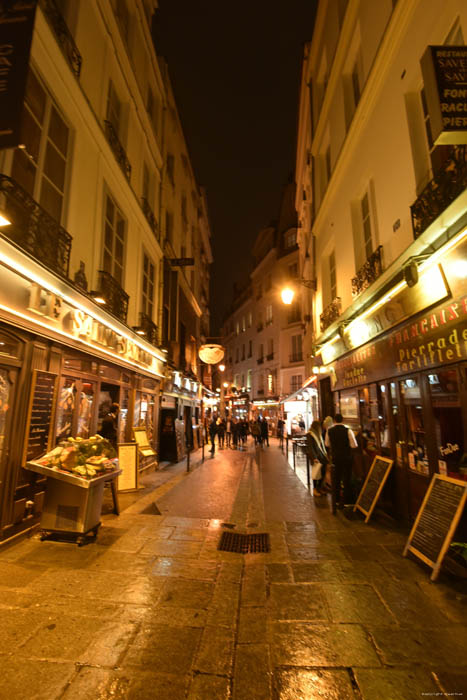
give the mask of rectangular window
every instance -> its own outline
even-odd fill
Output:
[[[272,286],[272,281],[271,274],[268,274],[266,278],[265,285],[265,290],[266,292],[270,290]]]
[[[271,304],[270,304],[266,306],[266,312],[265,316],[266,320],[265,322],[267,326],[273,323],[273,308]]]
[[[287,316],[287,323],[290,324],[299,322],[301,319],[301,315],[300,304],[296,301],[290,305],[289,310]]]
[[[296,230],[294,229],[290,229],[284,233],[284,247],[286,250],[294,247],[297,243],[297,237]]]
[[[167,153],[166,168],[167,176],[171,184],[174,185],[174,170],[175,160],[173,155],[169,153],[168,155]]]
[[[246,358],[245,357],[245,344],[243,344],[242,347],[242,360],[243,362]]]
[[[262,361],[264,358],[264,345],[262,344],[259,345],[258,359]]]
[[[272,338],[268,339],[267,348],[267,359],[269,360],[273,359],[274,355],[274,341]]]
[[[290,389],[291,393],[297,391],[301,388],[302,382],[302,375],[292,375],[291,378]]]
[[[273,375],[271,372],[267,374],[268,390],[269,393],[273,393],[274,391],[274,380]]]
[[[291,337],[291,355],[290,362],[297,362],[302,361],[303,357],[302,350],[302,335],[297,334]]]
[[[250,368],[247,372],[247,391],[251,391],[252,383],[252,371]]]
[[[235,362],[238,363],[239,361],[239,349],[237,346],[235,356]]]
[[[373,252],[372,230],[371,221],[368,192],[367,191],[361,200],[361,214],[363,238],[363,244],[367,260]]]
[[[52,100],[33,71],[29,69],[22,117],[21,140],[25,148],[15,148],[11,175],[58,223],[62,218],[67,165],[69,157],[69,129]]]
[[[240,325],[238,321],[236,323],[236,335],[239,335],[240,331]]]
[[[288,268],[289,272],[289,276],[290,278],[294,278],[298,277],[298,263],[296,262],[291,264],[290,264]]]
[[[125,239],[126,222],[121,211],[111,196],[106,194],[105,204],[104,225],[103,260],[103,269],[107,272],[123,287],[124,269]]]
[[[155,282],[155,266],[149,257],[143,251],[143,267],[142,290],[142,300],[141,311],[153,320]]]
[[[166,238],[168,242],[173,243],[173,216],[172,212],[166,211],[165,217],[166,229]]]
[[[253,349],[252,340],[249,341],[248,352],[248,357],[251,358],[253,353],[252,352]]]
[[[248,314],[248,327],[249,329],[252,325],[252,314],[251,310]]]
[[[334,300],[337,296],[337,283],[336,268],[335,255],[335,251],[332,251],[329,257],[329,272],[330,288],[330,292],[331,300]]]
[[[120,136],[122,109],[121,103],[114,86],[111,80],[109,80],[109,84],[107,100],[106,119],[110,121],[117,135]]]
[[[244,315],[242,318],[242,332],[245,332],[246,330],[246,323]]]

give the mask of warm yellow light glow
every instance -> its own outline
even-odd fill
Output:
[[[349,325],[348,329],[348,333],[352,346],[358,346],[364,343],[369,339],[370,335],[370,328],[366,322],[361,318],[359,318],[353,323]]]
[[[228,388],[229,385],[228,382],[224,382],[223,385],[224,388]]]
[[[224,364],[220,364],[219,366],[219,370],[222,372],[226,371],[225,370],[225,366]]]
[[[425,260],[419,267],[420,272],[426,268],[437,262],[438,259],[443,256],[450,250],[462,241],[467,235],[467,227],[455,236],[437,251],[431,255],[429,259]]]
[[[313,366],[312,370],[313,374],[318,374],[320,370],[319,367],[320,366]]]
[[[24,266],[20,261],[22,258],[20,253],[17,254],[19,259],[15,259],[1,249],[1,262],[13,271],[28,280],[35,282],[68,303],[73,307],[78,309],[132,342],[145,351],[161,361],[166,362],[166,358],[153,347],[148,344],[144,345],[138,342],[120,327],[115,325],[107,319],[102,317],[92,308],[81,303],[78,299],[71,297],[61,289],[58,288],[47,279],[38,274],[34,271]],[[15,310],[11,310],[17,315],[22,316]],[[49,326],[42,324],[46,328],[51,328]],[[3,248],[0,240],[0,249]]]
[[[281,296],[282,302],[286,305],[291,305],[293,301],[295,294],[294,290],[289,287],[285,287],[281,292]]]
[[[11,221],[7,218],[4,215],[0,214],[0,226],[6,226],[11,225]]]
[[[320,366],[319,371],[322,374],[326,373],[328,371],[327,367],[323,365],[324,366]]]
[[[460,279],[467,279],[467,260],[454,260],[449,264],[448,269],[448,278],[454,276]]]

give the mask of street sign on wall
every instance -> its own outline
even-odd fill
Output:
[[[428,46],[421,60],[421,65],[423,77],[426,102],[430,119],[430,125],[433,141],[436,145],[447,144],[467,144],[467,46],[455,46],[443,45],[441,46]]]
[[[18,146],[20,142],[20,133],[21,117],[28,71],[29,59],[37,0],[1,0],[0,5],[0,148],[9,148]]]

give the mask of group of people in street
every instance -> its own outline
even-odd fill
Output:
[[[255,420],[249,421],[245,419],[236,419],[230,416],[225,419],[214,415],[210,419],[208,426],[208,430],[211,447],[211,454],[215,453],[215,439],[217,435],[218,448],[222,449],[226,448],[241,449],[246,446],[248,435],[251,434],[254,439],[255,445],[269,445],[269,428],[267,420],[261,416]]]
[[[318,420],[313,421],[306,435],[306,452],[312,463],[313,487],[313,494],[319,497],[334,488],[335,503],[341,508],[351,503],[353,499],[351,482],[353,457],[352,450],[358,447],[354,432],[342,422],[344,417],[340,414],[336,414],[334,420],[330,417],[325,418],[322,425]],[[330,468],[331,460],[334,467],[334,477],[332,486]],[[341,482],[344,486],[341,491]]]

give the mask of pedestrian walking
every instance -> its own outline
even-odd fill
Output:
[[[219,418],[217,422],[217,429],[218,441],[219,449],[224,449],[224,443],[225,435],[226,423],[224,419],[223,418]]]
[[[217,433],[217,424],[216,419],[217,418],[213,417],[212,418],[209,425],[209,434],[211,442],[211,449],[210,451],[213,456],[215,452],[215,437]]]
[[[239,429],[239,422],[235,420],[233,421],[232,430],[232,435],[233,449],[237,449],[239,441],[240,436]]]
[[[226,430],[225,434],[226,440],[226,444],[227,448],[231,448],[232,432],[233,422],[231,418],[229,417],[226,422]]]
[[[243,420],[241,423],[240,432],[242,446],[246,446],[248,433],[249,433],[249,426],[247,420]]]
[[[279,439],[279,445],[282,450],[283,445],[284,435],[284,430],[285,422],[281,419],[279,419],[277,425],[277,436]]]
[[[260,426],[261,438],[262,442],[266,442],[267,446],[269,446],[269,433],[268,424],[267,420],[263,417],[261,421]]]
[[[353,431],[347,426],[343,424],[343,416],[337,413],[334,420],[334,425],[328,428],[325,440],[325,445],[331,448],[332,459],[335,469],[335,476],[333,485],[335,501],[340,509],[347,505],[351,504],[352,498],[351,486],[352,466],[353,457],[352,450],[358,447]],[[341,480],[343,483],[343,496],[341,493]]]
[[[255,445],[261,444],[260,443],[260,437],[261,433],[260,430],[260,426],[257,420],[253,420],[250,427],[250,431],[254,439],[254,441]]]
[[[312,422],[309,430],[306,435],[306,452],[312,464],[313,488],[313,495],[318,497],[325,494],[325,490],[323,486],[325,479],[326,469],[328,462],[328,456],[322,434],[320,421],[316,420]]]

